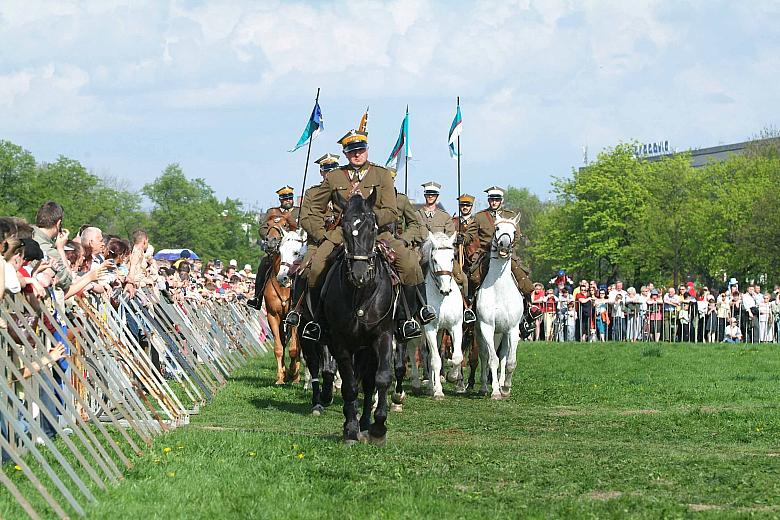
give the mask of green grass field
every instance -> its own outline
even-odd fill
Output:
[[[339,400],[322,418],[309,416],[308,395],[299,387],[273,387],[272,356],[257,360],[235,375],[226,388],[188,426],[161,437],[119,486],[102,493],[88,512],[94,518],[360,518],[675,517],[698,516],[713,517],[780,516],[780,349],[774,345],[753,347],[717,345],[541,344],[521,344],[513,394],[507,401],[455,396],[448,386],[446,401],[410,397],[402,413],[390,413],[388,443],[384,448],[367,445],[344,447],[340,439],[342,419]]]

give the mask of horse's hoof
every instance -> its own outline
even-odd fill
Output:
[[[461,394],[461,395],[466,393],[466,388],[461,379],[456,385],[456,386],[455,390],[456,394]]]
[[[285,383],[284,379],[283,378],[279,378],[275,383],[275,385],[279,386],[283,386]]]
[[[369,435],[369,440],[370,444],[381,447],[385,446],[386,442],[386,436],[376,437]]]
[[[404,403],[406,396],[405,392],[402,391],[399,395],[397,392],[393,392],[391,399],[393,404],[401,405]]]
[[[502,387],[500,390],[501,395],[504,397],[509,397],[511,393],[511,387]]]
[[[369,440],[369,435],[367,430],[363,430],[365,431],[360,431],[358,434],[358,441],[363,444],[367,444]]]
[[[479,392],[478,390],[478,395],[481,396],[487,396],[487,392],[488,393],[486,388],[480,388]]]
[[[312,410],[311,415],[317,417],[321,416],[324,412],[325,411],[323,406],[319,404],[313,406]]]
[[[438,401],[443,401],[445,398],[445,394],[444,396],[443,392],[437,392],[433,394],[433,400]]]
[[[491,395],[491,399],[494,400],[502,400],[504,397],[502,393],[500,392],[496,393],[494,393]]]
[[[391,407],[391,411],[396,412],[402,412],[403,410],[403,406],[402,404],[392,403],[390,409]]]

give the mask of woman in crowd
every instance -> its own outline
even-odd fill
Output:
[[[599,341],[605,342],[607,339],[607,333],[609,322],[607,291],[604,288],[598,291],[597,296],[594,301],[597,337]]]
[[[725,330],[731,310],[731,299],[729,293],[726,291],[721,291],[716,302],[717,324],[717,334],[716,341],[722,341],[725,334]]]
[[[627,295],[625,304],[626,310],[626,337],[627,341],[634,342],[641,338],[641,333],[642,329],[641,324],[641,313],[642,297],[640,293],[639,295],[634,287],[629,287],[627,290]]]
[[[580,288],[580,292],[575,299],[578,308],[577,311],[578,316],[577,320],[578,326],[578,330],[580,341],[585,342],[589,341],[591,335],[595,335],[595,331],[593,319],[593,299],[591,295],[587,284]]]
[[[709,294],[707,302],[707,307],[704,313],[704,342],[715,343],[717,340],[719,321],[717,304],[715,298]]]
[[[773,324],[770,324],[770,320],[771,312],[770,308],[771,302],[769,293],[765,293],[763,296],[759,294],[757,297],[758,301],[759,323],[759,340],[763,343],[772,341],[771,332],[773,328]]]
[[[654,288],[650,292],[650,297],[647,303],[648,307],[648,318],[650,338],[656,342],[660,341],[661,337],[663,318],[663,302],[660,297],[660,292]]]

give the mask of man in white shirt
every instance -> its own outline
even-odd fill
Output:
[[[736,318],[730,318],[728,324],[725,329],[724,338],[723,343],[739,343],[742,337],[742,333],[739,327],[736,323]]]
[[[758,334],[759,325],[758,314],[758,300],[756,299],[755,286],[752,284],[747,287],[747,292],[742,295],[742,331],[745,341],[749,343],[758,342],[759,337]]]

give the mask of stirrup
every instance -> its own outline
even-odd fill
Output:
[[[304,327],[301,333],[301,338],[312,341],[319,341],[321,334],[321,327],[315,321],[309,321]]]
[[[424,305],[420,310],[419,315],[421,320],[423,324],[427,324],[436,319],[436,313],[430,305]]]
[[[465,308],[463,315],[463,320],[464,324],[470,324],[476,322],[476,316],[473,310],[469,308]]]
[[[533,321],[524,317],[519,326],[521,338],[524,340],[529,338],[535,331],[535,327]]]
[[[401,325],[398,330],[400,338],[403,342],[416,338],[422,337],[422,329],[419,324],[414,320],[405,320]]]
[[[298,326],[300,322],[301,318],[301,313],[295,310],[290,310],[284,320],[286,325],[293,326]]]

